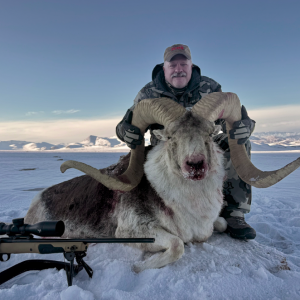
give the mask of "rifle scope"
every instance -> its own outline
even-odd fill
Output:
[[[45,221],[34,224],[35,225],[24,224],[24,218],[18,218],[12,220],[13,224],[0,223],[0,235],[6,234],[9,236],[17,236],[15,235],[24,236],[28,236],[31,234],[44,237],[60,237],[63,235],[65,228],[64,221]]]

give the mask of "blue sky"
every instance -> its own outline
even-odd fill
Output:
[[[300,75],[300,2],[291,0],[215,1],[140,1],[95,1],[59,0],[38,1],[27,0],[23,1],[0,1],[0,140],[21,140],[59,142],[79,141],[91,134],[105,136],[114,135],[114,127],[131,105],[138,91],[151,80],[151,73],[154,66],[162,62],[165,48],[178,42],[189,45],[194,63],[200,66],[203,75],[213,78],[221,84],[223,91],[235,92],[256,121],[258,131],[300,131],[300,93],[299,89]]]

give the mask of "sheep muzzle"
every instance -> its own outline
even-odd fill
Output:
[[[181,168],[184,178],[195,181],[201,180],[205,178],[208,170],[208,165],[204,155],[200,154],[201,155],[196,155],[189,157],[186,158],[183,163]]]

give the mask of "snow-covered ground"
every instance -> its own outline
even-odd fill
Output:
[[[300,171],[299,169],[276,185],[266,189],[253,189],[253,202],[251,211],[245,218],[257,231],[256,239],[248,242],[235,240],[224,234],[214,233],[206,243],[186,244],[184,256],[176,262],[161,269],[149,270],[136,274],[131,271],[132,262],[143,259],[140,251],[118,244],[100,244],[89,247],[85,261],[94,269],[94,275],[91,280],[83,269],[75,278],[72,287],[68,287],[65,272],[54,269],[28,272],[15,278],[0,286],[0,299],[67,299],[110,299],[127,300],[144,299],[183,299],[261,299],[277,300],[289,299],[300,300]],[[121,153],[88,153],[0,152],[0,222],[11,222],[12,218],[24,217],[32,199],[38,190],[82,174],[76,170],[69,170],[62,175],[58,169],[63,160],[78,160],[99,168],[105,167],[117,161]],[[299,157],[300,153],[278,153],[254,153],[251,158],[255,165],[263,170],[277,169]],[[13,255],[8,262],[0,262],[0,272],[17,263],[27,259],[46,259],[63,260],[63,254],[42,255],[34,254]]]

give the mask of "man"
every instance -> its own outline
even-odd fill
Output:
[[[206,95],[213,92],[221,92],[221,85],[212,79],[201,75],[200,68],[192,63],[190,50],[188,46],[181,44],[176,44],[165,49],[164,58],[164,64],[156,65],[152,73],[152,81],[142,88],[134,100],[134,104],[126,113],[121,122],[117,125],[116,132],[118,137],[128,145],[132,149],[141,144],[143,138],[138,127],[131,125],[132,113],[135,105],[140,101],[144,99],[153,98],[168,97],[188,109],[198,102]],[[226,163],[225,167],[227,178],[224,184],[223,195],[224,193],[224,208],[221,213],[228,223],[227,230],[233,238],[244,239],[254,239],[256,235],[255,230],[245,222],[244,213],[250,212],[251,198],[251,187],[240,179],[232,165],[231,161],[225,122],[224,120],[217,120],[215,123],[222,126],[223,132],[215,136],[214,140],[223,149]],[[232,130],[229,131],[230,137],[238,140],[239,145],[244,143],[249,157],[250,157],[251,144],[248,139],[254,130],[255,122],[249,118],[246,109],[242,105],[242,120],[235,123]],[[150,126],[151,140],[151,145],[154,146],[159,142],[152,133],[153,130],[163,128],[160,124],[155,124]]]

